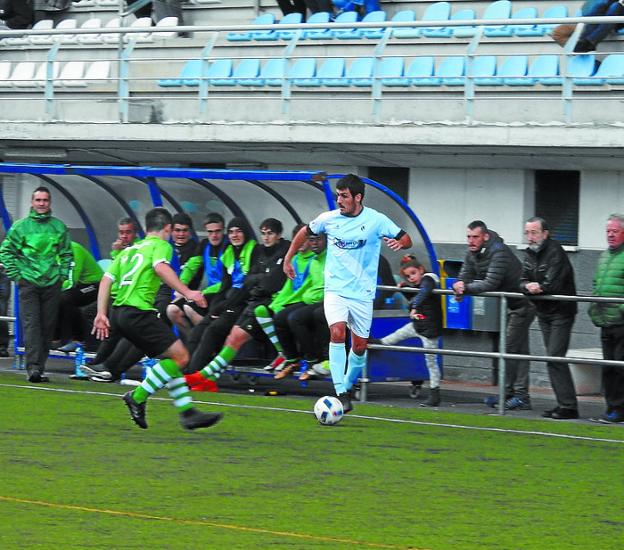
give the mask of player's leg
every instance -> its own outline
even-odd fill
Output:
[[[345,385],[346,391],[350,391],[352,387],[361,376],[366,364],[367,358],[367,344],[370,333],[370,328],[372,323],[373,305],[373,301],[361,301],[351,299],[349,302],[349,324],[351,331],[351,349],[349,353],[347,364],[347,372],[345,378]]]
[[[346,325],[348,318],[349,311],[345,300],[333,293],[326,293],[324,300],[324,305],[325,315],[330,331],[329,356],[329,363],[331,375],[335,390],[337,396],[346,395],[345,378],[346,348],[345,350],[346,332]]]

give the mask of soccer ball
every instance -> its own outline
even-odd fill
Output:
[[[324,425],[333,425],[338,423],[343,417],[344,413],[342,404],[338,398],[331,396],[324,396],[317,400],[314,407],[314,412],[319,422]]]

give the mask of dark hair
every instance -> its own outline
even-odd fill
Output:
[[[34,199],[34,195],[39,192],[43,192],[47,193],[48,197],[52,198],[51,197],[51,193],[49,189],[47,187],[43,186],[38,186],[33,192],[31,196],[31,200]]]
[[[304,227],[307,225],[303,223],[299,223],[293,228],[292,235],[293,237]]]
[[[118,226],[123,225],[132,225],[135,231],[137,230],[137,225],[134,219],[130,217],[122,217],[122,218],[118,220],[117,224]]]
[[[218,223],[224,226],[225,226],[225,221],[222,215],[216,212],[210,212],[212,213],[208,213],[204,219],[203,224],[204,226],[209,224]]]
[[[470,222],[467,227],[468,229],[473,230],[479,228],[484,233],[488,233],[488,229],[486,223],[480,220],[475,220],[471,222]]]
[[[172,224],[175,225],[175,224],[188,226],[191,229],[193,229],[193,222],[190,216],[186,213],[182,212],[177,212],[179,213],[174,214],[172,218]]]
[[[543,218],[538,216],[533,216],[526,221],[526,223],[530,223],[539,222],[543,231],[549,230],[549,225],[547,221]]]
[[[268,218],[261,222],[259,228],[261,229],[265,228],[278,234],[282,234],[283,230],[282,222],[274,218]]]
[[[341,190],[348,189],[351,193],[352,197],[354,197],[358,194],[360,194],[363,202],[365,191],[365,185],[361,178],[356,175],[352,174],[348,174],[344,176],[337,182],[336,187],[337,190]]]
[[[400,274],[404,277],[403,271],[407,268],[412,267],[425,269],[425,268],[414,254],[406,254],[401,258],[400,263]]]
[[[226,230],[228,231],[234,227],[239,228],[243,233],[245,237],[245,242],[253,237],[253,233],[251,230],[249,225],[246,220],[242,217],[234,217],[228,222]]]
[[[162,207],[156,207],[147,212],[145,218],[145,224],[147,232],[159,231],[163,229],[168,225],[172,225],[172,217],[169,211]]]

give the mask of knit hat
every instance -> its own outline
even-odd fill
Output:
[[[242,217],[236,216],[229,221],[227,225],[227,231],[235,227],[241,229],[245,236],[245,241],[249,240],[252,236],[252,233],[246,220]]]

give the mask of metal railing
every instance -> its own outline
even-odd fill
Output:
[[[229,99],[280,101],[282,114],[289,114],[292,100],[297,96],[292,77],[288,76],[294,60],[305,58],[324,59],[328,57],[356,58],[363,55],[315,55],[307,51],[300,55],[297,47],[311,44],[310,40],[302,40],[303,33],[314,29],[383,29],[383,37],[374,41],[368,40],[363,44],[373,46],[367,57],[374,57],[370,91],[348,87],[340,90],[331,87],[330,93],[298,94],[302,100],[313,98],[335,101],[369,98],[371,106],[370,116],[374,122],[380,122],[382,107],[387,101],[418,99],[428,101],[463,100],[465,120],[468,124],[475,120],[475,101],[480,100],[508,100],[527,99],[517,91],[512,95],[477,91],[473,69],[475,60],[482,55],[492,55],[492,52],[480,53],[479,48],[483,43],[484,29],[509,25],[600,23],[624,23],[624,17],[606,17],[602,16],[537,19],[485,19],[449,21],[405,21],[397,22],[251,25],[210,25],[138,28],[124,27],[120,28],[25,30],[3,32],[3,36],[41,35],[62,36],[119,34],[117,55],[109,60],[116,64],[118,76],[109,78],[116,86],[116,93],[110,97],[118,102],[119,122],[129,122],[129,107],[132,101],[150,98],[171,101],[181,100],[179,96],[165,93],[155,94],[153,90],[139,90],[139,82],[154,82],[172,77],[165,74],[153,77],[132,77],[131,66],[145,63],[167,67],[162,61],[174,61],[181,63],[184,59],[168,57],[133,58],[139,35],[177,32],[194,33],[210,33],[205,44],[194,58],[201,60],[201,73],[196,79],[199,83],[197,92],[184,90],[186,97],[196,95],[199,117],[206,117],[210,101],[225,97]],[[404,57],[415,58],[432,54],[415,51],[408,56],[391,52],[388,47],[404,44],[400,39],[392,39],[392,29],[410,28],[462,27],[475,27],[475,32],[463,52],[466,64],[463,87],[445,88],[445,92],[409,89],[398,92],[384,88],[379,71],[381,60],[391,57]],[[210,84],[207,74],[211,62],[220,59],[244,59],[245,56],[226,56],[227,47],[218,56],[214,49],[220,38],[231,32],[251,32],[255,31],[294,31],[294,36],[285,43],[278,56],[252,54],[254,47],[246,46],[246,56],[266,60],[276,57],[284,62],[283,76],[276,77],[282,81],[277,93],[259,93],[254,89],[239,96],[230,93],[220,96]],[[568,71],[569,60],[576,55],[573,51],[583,26],[579,24],[564,48],[560,50],[560,92],[537,96],[542,100],[560,101],[562,107],[562,118],[567,123],[573,122],[573,102],[595,99],[597,94],[575,95],[574,78]],[[43,89],[46,114],[50,120],[56,120],[58,97],[54,66],[59,60],[59,54],[67,52],[59,37],[49,50],[44,61],[47,65]],[[619,87],[607,86],[600,90],[607,91],[610,99],[624,99]],[[88,91],[79,97],[72,97],[71,101],[91,101]],[[538,55],[544,53],[535,51],[519,53],[515,51],[504,55]],[[442,52],[435,57],[444,57],[458,54]],[[228,76],[233,86],[236,80]],[[418,38],[423,44],[427,38]],[[120,16],[128,15],[120,10]],[[19,93],[11,98],[19,99]],[[507,43],[516,41],[511,37]]]
[[[514,354],[506,352],[507,306],[507,299],[519,298],[528,299],[532,301],[564,301],[624,304],[624,298],[588,296],[544,295],[527,295],[520,293],[493,291],[470,296],[494,297],[500,299],[500,310],[499,314],[500,328],[497,352],[489,352],[466,350],[455,350],[436,348],[375,344],[369,344],[370,349],[405,352],[428,353],[439,355],[480,357],[498,360],[498,410],[499,414],[505,414],[505,377],[506,371],[505,364],[506,360],[523,360],[545,362],[569,363],[571,358],[542,355],[536,355]],[[624,367],[624,361],[620,361],[586,358],[575,356],[574,361],[589,365],[604,366]],[[418,289],[402,288],[391,286],[379,285],[378,290],[390,290],[396,292],[418,293]],[[432,292],[436,294],[453,296],[454,292],[450,290],[437,289]],[[366,397],[366,385],[365,382],[362,386],[364,401]]]

